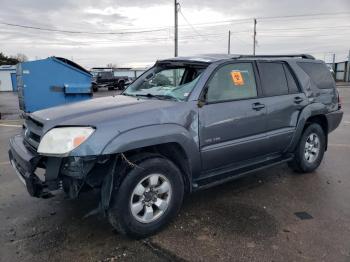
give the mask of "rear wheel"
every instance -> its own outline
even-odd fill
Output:
[[[288,164],[295,172],[305,173],[314,171],[320,164],[323,158],[326,142],[326,137],[324,132],[322,128],[319,124],[313,123],[307,127],[304,131],[302,135],[298,146],[295,152],[295,158]]]
[[[118,84],[118,89],[120,90],[124,90],[125,86],[125,82],[124,81],[120,81]]]
[[[140,238],[148,236],[158,231],[170,222],[178,212],[182,204],[184,192],[184,186],[181,173],[177,167],[169,160],[160,156],[147,159],[142,161],[125,175],[125,177],[118,190],[113,193],[111,207],[108,213],[109,220],[113,227],[121,233],[136,238]]]

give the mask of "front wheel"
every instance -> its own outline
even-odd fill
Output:
[[[111,207],[108,213],[109,220],[113,227],[119,232],[135,238],[142,238],[154,234],[170,222],[178,212],[182,204],[184,192],[184,186],[181,173],[177,167],[170,161],[162,157],[153,157],[140,162],[128,173],[116,192],[113,193]]]
[[[307,127],[304,131],[302,135],[298,146],[295,152],[295,158],[288,164],[295,172],[305,173],[314,171],[320,164],[323,158],[325,150],[326,140],[326,136],[321,126],[317,123],[313,123]]]

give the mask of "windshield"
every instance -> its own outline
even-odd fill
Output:
[[[126,89],[123,93],[123,95],[138,96],[150,97],[154,97],[158,99],[166,99],[180,101],[185,101],[195,86],[205,68],[201,67],[188,66],[178,67],[173,67],[155,66],[143,75]]]

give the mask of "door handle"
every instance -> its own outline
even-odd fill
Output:
[[[296,96],[298,97],[294,97],[294,102],[297,104],[301,103],[304,99],[302,97]]]
[[[256,102],[258,103],[253,103],[252,105],[252,109],[258,111],[266,107],[264,106],[266,105],[259,103],[261,102]]]

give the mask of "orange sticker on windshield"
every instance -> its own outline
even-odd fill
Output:
[[[238,85],[239,86],[244,85],[244,79],[242,73],[239,71],[231,71],[231,74],[232,80],[234,84],[234,85]]]

